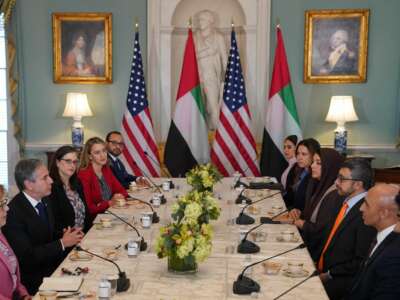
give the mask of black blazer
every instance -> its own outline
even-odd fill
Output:
[[[52,184],[52,192],[49,197],[51,202],[51,208],[54,216],[55,222],[55,226],[56,230],[62,232],[63,229],[69,227],[67,226],[74,227],[75,225],[75,213],[72,205],[66,194],[62,183],[58,182]],[[84,204],[85,208],[85,218],[83,231],[86,232],[90,229],[93,220],[89,213],[87,205],[85,199],[81,183],[78,178],[77,191],[80,197]]]
[[[125,167],[121,161],[121,168],[119,168],[116,162],[112,159],[110,155],[108,155],[108,157],[109,165],[114,175],[121,184],[125,189],[128,189],[129,187],[130,182],[135,181],[137,177],[128,173]]]
[[[54,217],[51,209],[49,209],[49,203],[46,198],[42,199],[43,203],[45,204],[49,222],[49,226],[42,220],[23,193],[19,193],[10,201],[6,225],[1,229],[15,253],[20,265],[21,273],[21,280],[27,289],[30,295],[34,295],[42,282],[43,277],[50,276],[62,261],[64,257],[64,252],[60,240],[62,233],[56,231],[54,225]]]
[[[393,232],[387,236],[377,248],[369,259],[365,261],[363,266],[360,270],[355,280],[352,288],[349,294],[346,298],[348,300],[399,300],[400,298],[400,233],[396,232]]]
[[[304,209],[305,203],[306,192],[309,181],[311,177],[309,172],[298,185],[297,189],[295,191],[293,187],[295,183],[296,172],[302,172],[302,170],[298,170],[297,164],[294,164],[292,168],[290,169],[287,180],[287,184],[285,194],[283,197],[286,207],[291,207],[296,208],[302,211]]]
[[[321,200],[321,204],[317,215],[315,223],[306,220],[301,231],[301,234],[306,245],[313,260],[316,261],[318,260],[320,256],[325,243],[327,230],[328,226],[330,229],[335,221],[336,217],[340,210],[345,197],[338,194],[336,189],[329,193]]]
[[[367,226],[363,223],[360,207],[364,201],[363,199],[353,206],[339,226],[328,247],[324,255],[324,267],[323,272],[329,272],[333,279],[328,280],[324,285],[330,299],[342,299],[350,289],[354,278],[360,268],[361,264],[368,254],[371,243],[376,235],[376,231],[374,228]],[[324,244],[328,237],[334,222],[327,228]]]

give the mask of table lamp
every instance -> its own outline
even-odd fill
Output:
[[[334,133],[334,148],[340,153],[345,154],[347,146],[347,132],[345,127],[345,123],[352,121],[357,121],[358,117],[354,109],[352,96],[332,96],[328,113],[325,120],[328,122],[337,122],[337,127]]]
[[[91,116],[93,115],[88,103],[87,96],[85,93],[67,93],[66,100],[66,105],[63,114],[64,117],[72,117],[74,121],[72,125],[72,143],[74,147],[81,148],[83,145],[84,137],[84,133],[83,129],[84,127],[81,121],[83,116]]]

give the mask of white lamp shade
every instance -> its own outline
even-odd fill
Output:
[[[336,122],[342,124],[346,122],[353,121],[357,121],[358,117],[354,109],[353,102],[353,96],[332,96],[328,113],[325,120],[329,122]]]
[[[92,112],[88,103],[87,95],[84,93],[67,93],[65,111],[64,109],[63,116],[66,117],[74,117],[93,116]]]

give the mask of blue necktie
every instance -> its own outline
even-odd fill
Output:
[[[41,201],[36,205],[36,209],[38,210],[40,218],[45,222],[47,226],[49,225],[47,213],[45,207],[45,206]]]

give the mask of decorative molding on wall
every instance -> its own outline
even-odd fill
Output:
[[[365,151],[366,152],[399,152],[400,154],[400,149],[396,148],[396,144],[377,144],[365,145],[359,144],[361,145],[355,145],[347,146],[347,149],[357,152]],[[333,144],[324,144],[320,147],[333,148]]]
[[[392,153],[399,152],[400,154],[400,149],[397,149],[395,144],[379,144],[363,145],[354,145],[348,146],[349,151],[350,150],[359,152],[363,151],[368,152],[394,152]],[[54,151],[66,143],[26,143],[26,150],[29,151],[37,152]],[[333,148],[333,144],[323,144],[322,147]]]

